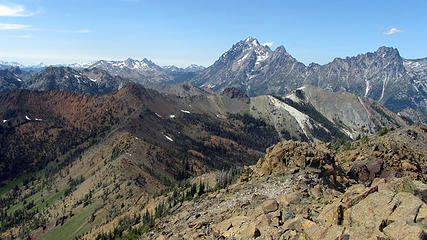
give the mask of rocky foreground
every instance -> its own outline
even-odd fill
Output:
[[[292,141],[286,141],[269,148],[265,157],[259,160],[256,165],[245,168],[237,183],[220,190],[206,193],[189,201],[180,202],[170,210],[168,216],[157,219],[153,230],[141,236],[141,239],[426,239],[427,221],[427,186],[425,177],[427,166],[427,127],[423,125],[415,125],[389,131],[383,131],[372,137],[363,137],[355,141],[332,145],[323,143],[307,143]]]

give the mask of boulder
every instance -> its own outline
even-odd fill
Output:
[[[262,206],[264,211],[264,213],[268,213],[276,211],[278,209],[278,205],[277,201],[272,199],[273,200],[268,200],[264,202]]]
[[[427,237],[426,233],[422,230],[424,229],[409,224],[404,221],[398,220],[400,221],[395,221],[393,222],[383,229],[383,230],[385,234],[393,239],[411,240],[420,239],[426,239]]]

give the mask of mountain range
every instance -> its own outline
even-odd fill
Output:
[[[0,61],[0,69],[5,69],[9,68],[18,67],[23,70],[26,71],[40,71],[48,67],[50,66],[43,63],[41,63],[34,65],[26,65],[16,62],[14,62]],[[88,67],[93,64],[89,63],[73,63],[69,64],[57,64],[53,66],[60,67],[68,67],[76,69],[83,69]]]
[[[403,59],[396,48],[380,47],[377,51],[343,59],[338,57],[330,63],[323,65],[313,63],[307,66],[293,58],[282,45],[273,51],[268,46],[260,45],[256,39],[249,37],[235,44],[212,65],[193,78],[193,82],[197,85],[218,91],[231,86],[240,88],[252,96],[256,95],[269,94],[283,95],[303,85],[310,85],[317,86],[330,91],[346,91],[361,96],[368,97],[380,102],[393,111],[399,112],[409,107],[427,114],[427,98],[426,59],[412,60]]]
[[[380,47],[377,51],[346,58],[336,58],[330,63],[323,65],[313,63],[307,66],[295,59],[281,45],[273,51],[268,46],[262,45],[254,38],[250,37],[235,44],[212,65],[206,69],[200,66],[192,65],[184,69],[173,66],[160,67],[148,59],[137,60],[129,59],[122,61],[106,61],[102,60],[86,67],[90,69],[98,68],[104,70],[113,76],[117,76],[149,87],[155,85],[177,83],[187,81],[191,81],[194,85],[220,92],[229,87],[237,87],[251,96],[270,94],[283,95],[303,85],[314,85],[332,92],[345,91],[353,93],[359,96],[368,97],[378,101],[394,112],[408,115],[411,109],[427,114],[427,58],[412,60],[402,58],[397,49],[386,47]],[[18,83],[2,83],[4,90],[10,89]]]

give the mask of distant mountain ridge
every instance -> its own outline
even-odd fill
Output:
[[[192,81],[198,86],[210,88],[216,91],[220,91],[228,87],[238,87],[252,96],[267,94],[275,94],[282,95],[304,85],[314,85],[330,91],[340,91],[344,90],[361,96],[369,97],[380,102],[393,111],[398,112],[408,107],[427,113],[427,82],[426,77],[427,65],[425,59],[413,60],[406,60],[401,57],[397,49],[388,47],[381,47],[373,53],[361,54],[355,57],[337,58],[330,63],[323,65],[313,63],[307,66],[295,59],[281,46],[273,51],[267,46],[262,46],[255,38],[250,37],[235,44],[212,65],[195,76]]]
[[[89,69],[98,68],[106,71],[114,76],[119,76],[144,85],[164,83],[175,83],[187,80],[194,76],[194,74],[204,69],[204,67],[193,64],[186,68],[181,68],[174,66],[169,66],[161,67],[150,60],[144,58],[141,60],[136,60],[129,58],[123,61],[110,61],[100,60],[89,67]]]
[[[185,68],[183,68],[177,67],[173,65],[163,66],[162,68],[165,70],[173,72],[197,72],[201,71],[205,69],[206,68],[200,65],[194,64],[192,64]]]
[[[101,60],[92,64],[87,64],[81,63],[47,66],[43,64],[28,66],[15,62],[0,62],[0,91],[7,91],[19,88],[34,90],[64,90],[82,93],[101,94],[107,93],[117,89],[129,82],[135,82],[143,85],[147,87],[154,88],[164,92],[188,95],[191,93],[186,90],[180,84],[190,79],[198,72],[204,69],[203,66],[192,64],[185,68],[180,68],[172,65],[161,67],[149,60],[145,58],[141,60],[134,60],[129,58],[124,61],[109,61]],[[196,90],[193,85],[194,93],[202,93],[204,90]]]
[[[0,69],[6,69],[18,67],[22,70],[25,71],[40,71],[50,66],[61,67],[68,67],[76,69],[83,69],[88,67],[92,65],[94,63],[87,63],[79,62],[68,64],[59,64],[49,65],[42,63],[37,64],[29,65],[22,64],[18,62],[13,62],[1,61],[0,59]]]

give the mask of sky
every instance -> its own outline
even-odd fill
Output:
[[[9,0],[0,0],[0,61],[17,61],[24,64],[55,64],[81,62],[90,62],[102,59],[107,60],[123,60],[129,58],[138,59],[147,58],[159,65],[173,65],[184,67],[190,64],[209,66],[234,44],[250,36],[258,39],[260,43],[270,43],[272,50],[281,45],[298,60],[306,64],[313,62],[324,64],[330,62],[336,57],[354,56],[358,54],[375,51],[381,46],[396,47],[403,58],[411,59],[427,57],[427,0],[397,0],[321,1],[317,0],[291,1],[214,0],[209,1],[163,0]]]

